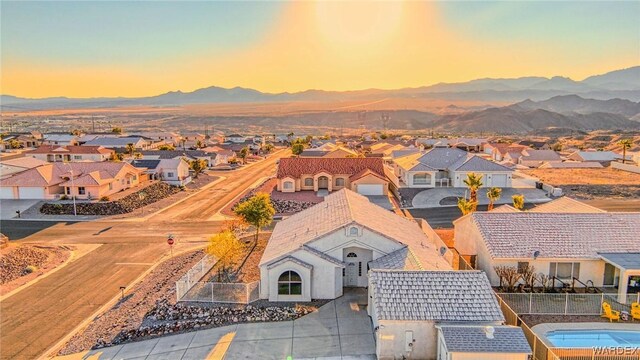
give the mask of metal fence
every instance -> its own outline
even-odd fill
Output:
[[[617,301],[617,295],[601,293],[597,294],[563,293],[498,293],[499,297],[506,302],[516,313],[521,314],[558,315],[601,315],[603,301],[609,303],[613,310],[630,312],[630,304],[633,302],[640,302],[640,293],[627,296],[627,304],[622,304]]]
[[[207,255],[205,256],[182,276],[176,283],[176,289],[177,301],[181,301],[184,296],[207,274],[216,263],[218,261],[214,257]]]
[[[234,303],[247,304],[255,301],[259,299],[260,285],[260,281],[256,281],[249,283],[230,283],[208,282],[196,282],[178,301],[208,302],[229,303]]]

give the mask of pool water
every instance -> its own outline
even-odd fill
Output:
[[[640,347],[640,331],[597,330],[556,330],[546,334],[547,339],[556,347],[565,348],[591,348],[595,346],[616,347]]]

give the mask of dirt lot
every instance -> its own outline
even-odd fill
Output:
[[[65,247],[53,246],[12,245],[0,250],[0,271],[2,274],[0,281],[0,295],[4,295],[47,273],[68,260],[71,253],[70,248]],[[25,269],[30,266],[31,273]]]
[[[610,168],[604,168],[600,169],[546,169],[524,170],[525,173],[541,179],[541,181],[562,188],[566,195],[580,199],[608,199],[613,198],[636,199],[640,198],[640,174],[633,173]]]

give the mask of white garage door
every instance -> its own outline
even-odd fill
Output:
[[[19,198],[22,199],[43,199],[45,198],[44,193],[44,188],[32,187],[19,187]]]
[[[505,174],[495,174],[493,175],[492,176],[492,186],[495,187],[507,187],[507,175]]]
[[[363,195],[384,195],[383,186],[382,184],[359,184],[357,187],[357,192]]]
[[[13,187],[0,187],[0,199],[13,199]]]

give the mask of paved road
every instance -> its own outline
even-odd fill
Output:
[[[432,228],[453,228],[453,221],[462,216],[461,212],[455,205],[450,207],[416,209],[412,209],[408,210],[413,217],[425,219]],[[477,209],[480,211],[487,211],[487,205],[479,205]],[[533,204],[526,204],[524,209],[529,209],[536,206]]]
[[[75,243],[102,244],[97,249],[83,256],[31,286],[2,301],[0,308],[2,316],[0,323],[0,359],[32,359],[38,357],[119,293],[119,287],[128,285],[169,253],[165,234],[172,233],[178,237],[175,251],[205,244],[207,237],[220,230],[223,222],[207,220],[229,201],[243,192],[258,179],[275,173],[275,157],[238,171],[225,173],[226,179],[177,205],[144,221],[98,221],[71,223],[2,221],[3,231],[25,237],[20,242],[35,242],[71,245]]]
[[[70,225],[76,222],[64,222],[29,220],[0,220],[0,232],[6,235],[12,240],[19,240],[34,234],[45,229],[62,223]]]

